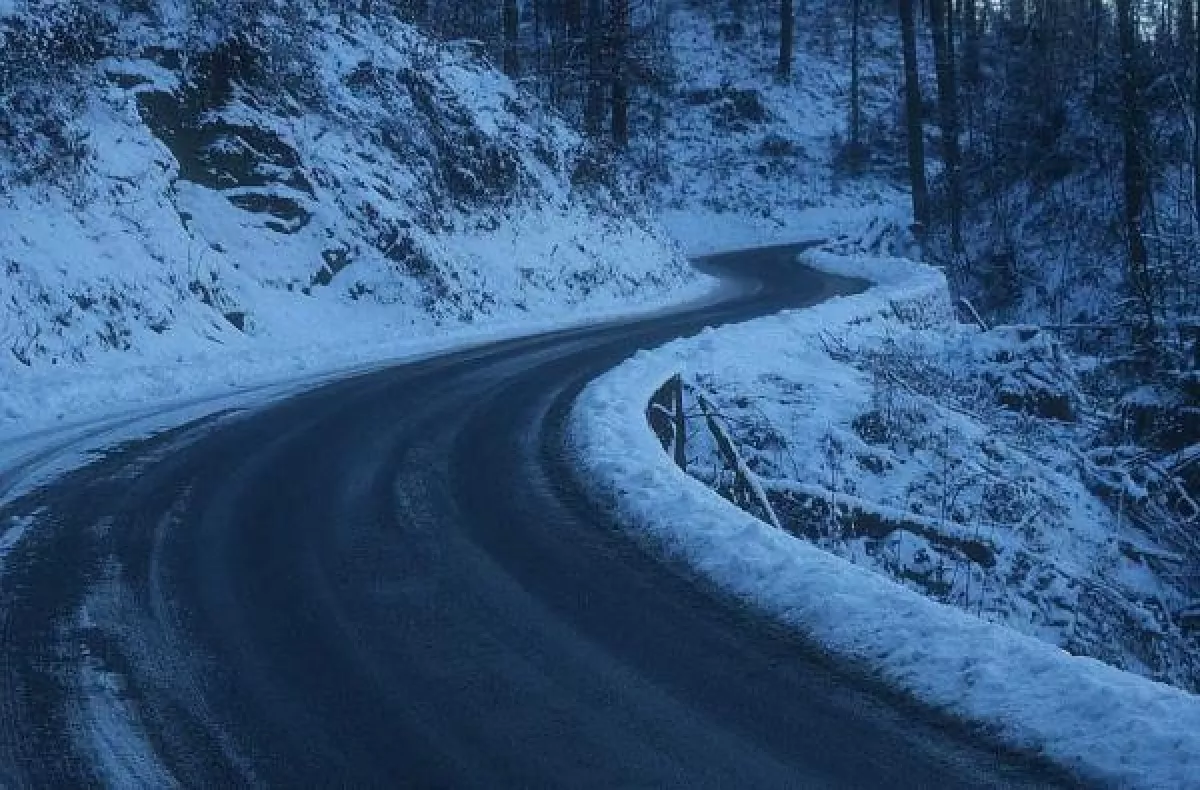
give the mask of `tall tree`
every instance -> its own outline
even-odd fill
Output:
[[[945,167],[952,250],[957,253],[963,250],[962,229],[962,214],[963,204],[959,134],[959,125],[954,46],[953,8],[949,0],[930,0],[930,21],[932,29],[943,157]]]
[[[578,35],[582,28],[583,24],[583,9],[582,0],[565,0],[563,11],[563,20],[569,35],[573,37]]]
[[[1009,5],[1009,18],[1012,32],[1018,37],[1023,37],[1026,29],[1026,4],[1025,0],[1010,0]]]
[[[914,15],[914,0],[898,0],[901,21],[904,70],[905,103],[907,120],[907,149],[914,219],[918,234],[922,239],[929,225],[930,213],[925,168],[922,101],[916,43],[916,27]]]
[[[964,42],[963,53],[963,72],[965,80],[971,84],[978,84],[981,78],[980,65],[980,18],[976,0],[961,0],[960,12],[962,17],[963,37]]]
[[[851,7],[851,76],[850,141],[852,153],[856,159],[862,154],[860,79],[860,39],[861,17],[861,0],[852,0]]]
[[[1177,11],[1178,16],[1177,31],[1179,42],[1184,51],[1189,53],[1194,45],[1194,37],[1196,29],[1195,8],[1194,0],[1179,0]]]
[[[795,17],[793,5],[793,0],[781,0],[780,13],[780,37],[777,73],[779,79],[785,81],[790,78],[793,54]]]
[[[515,78],[519,76],[520,65],[518,52],[519,34],[519,13],[517,0],[504,0],[503,9],[504,47],[503,68],[505,73],[511,78]]]
[[[1200,224],[1200,28],[1194,15],[1200,11],[1200,3],[1193,4],[1192,0],[1187,0],[1185,7],[1186,18],[1190,20],[1187,33],[1183,38],[1191,59],[1192,83],[1192,150],[1191,154],[1193,174],[1193,209]]]
[[[613,143],[619,147],[625,147],[629,140],[629,46],[631,20],[630,0],[611,0],[611,36],[612,40],[611,67],[611,99],[612,103],[611,120],[611,131]]]
[[[1148,252],[1142,225],[1149,185],[1148,163],[1142,146],[1146,144],[1146,125],[1141,80],[1139,31],[1132,0],[1116,0],[1118,43],[1120,58],[1119,78],[1122,103],[1120,120],[1123,143],[1123,214],[1128,256],[1128,281],[1139,308],[1147,339],[1152,342],[1156,331],[1155,304]]]
[[[588,135],[594,139],[600,137],[605,115],[604,49],[605,29],[602,0],[587,0],[586,40],[587,56],[586,96],[584,114],[584,125]]]

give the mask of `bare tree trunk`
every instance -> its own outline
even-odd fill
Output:
[[[503,19],[505,44],[503,60],[503,69],[506,75],[514,79],[519,76],[519,59],[518,50],[519,28],[519,13],[517,0],[504,0],[503,9]]]
[[[976,86],[982,79],[980,64],[980,21],[977,0],[962,0],[961,7],[964,29],[963,73],[965,81]]]
[[[852,0],[851,84],[850,133],[851,149],[856,161],[862,152],[860,86],[860,34],[861,0]]]
[[[946,173],[951,232],[951,247],[955,253],[963,251],[962,230],[962,195],[956,77],[954,54],[953,15],[948,0],[930,0],[930,16],[933,33],[943,156]]]
[[[790,79],[793,54],[795,18],[793,4],[793,0],[781,0],[780,23],[780,40],[777,75],[780,80],[785,81]]]
[[[1142,227],[1148,189],[1148,167],[1143,150],[1146,129],[1139,74],[1139,47],[1137,25],[1131,0],[1117,0],[1118,41],[1121,59],[1120,80],[1122,103],[1121,121],[1124,150],[1123,178],[1124,194],[1124,218],[1129,258],[1129,284],[1141,311],[1147,342],[1153,342],[1156,333],[1155,304],[1149,266],[1149,256]]]
[[[582,28],[583,24],[583,15],[582,0],[566,0],[564,11],[564,22],[570,36],[574,37],[578,35]]]
[[[914,14],[914,0],[899,0],[899,8],[902,26],[902,32],[907,124],[907,146],[914,219],[918,237],[923,239],[929,224],[929,202],[925,171],[925,163],[921,91],[916,46],[916,28]]]
[[[1026,32],[1026,23],[1025,0],[1010,0],[1009,7],[1009,13],[1011,22],[1018,37],[1023,40]]]
[[[603,71],[604,47],[604,23],[602,15],[602,0],[588,0],[587,11],[587,90],[585,106],[585,130],[592,139],[598,139],[601,135],[605,113],[605,105]]]
[[[1191,20],[1189,41],[1192,58],[1192,124],[1193,128],[1192,151],[1193,179],[1193,208],[1199,224],[1200,222],[1200,25],[1197,25],[1195,13],[1200,12],[1200,3],[1196,3],[1194,9],[1192,0],[1188,0],[1186,11]]]
[[[612,102],[611,131],[614,144],[619,147],[626,147],[629,139],[628,119],[629,103],[628,67],[628,43],[630,32],[630,0],[611,0],[612,8],[612,26],[611,33],[613,42],[612,53],[611,98]]]
[[[1178,8],[1178,36],[1180,45],[1186,53],[1190,53],[1194,43],[1194,37],[1196,29],[1195,6],[1194,0],[1180,0]]]

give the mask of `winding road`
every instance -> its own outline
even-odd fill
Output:
[[[0,509],[0,525],[26,524],[25,537],[6,555],[0,578],[0,781],[5,786],[370,787],[954,787],[1043,786],[1058,779],[1038,764],[999,752],[969,732],[891,697],[854,672],[832,666],[816,650],[646,552],[583,496],[573,477],[563,439],[565,418],[580,387],[636,350],[709,326],[812,303],[861,286],[798,267],[792,247],[710,258],[707,265],[763,287],[684,312],[503,342],[344,379],[263,408],[213,416],[125,446]]]

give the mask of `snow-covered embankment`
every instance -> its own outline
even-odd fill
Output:
[[[738,597],[790,625],[843,660],[858,665],[920,701],[984,727],[1009,746],[1043,756],[1091,780],[1150,787],[1189,786],[1200,774],[1200,698],[1112,667],[1093,659],[1072,656],[1055,646],[938,603],[751,517],[675,466],[646,422],[646,403],[669,376],[727,347],[729,359],[746,358],[745,349],[820,349],[821,332],[852,333],[872,323],[953,322],[946,282],[938,271],[906,260],[847,257],[821,252],[808,255],[808,264],[839,274],[864,276],[878,284],[863,294],[706,333],[634,357],[587,387],[574,408],[571,431],[578,463],[596,498],[668,555],[682,559]]]

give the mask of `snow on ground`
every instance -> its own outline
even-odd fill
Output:
[[[312,102],[254,84],[221,81],[229,58],[244,64],[254,53],[218,49],[202,58],[177,52],[185,14],[177,22],[125,19],[123,49],[97,66],[84,125],[93,154],[82,175],[60,188],[5,185],[0,202],[0,500],[76,465],[107,445],[223,410],[249,408],[323,380],[468,344],[659,310],[710,294],[716,284],[687,266],[678,248],[613,180],[578,178],[577,170],[591,155],[581,137],[480,59],[469,44],[438,45],[394,19],[316,16],[307,22]]]
[[[57,188],[0,183],[0,500],[78,464],[105,446],[223,410],[250,408],[328,379],[464,345],[655,311],[710,295],[717,284],[688,267],[678,247],[594,160],[587,143],[552,112],[523,95],[466,43],[437,44],[395,19],[313,15],[304,25],[306,45],[288,61],[311,64],[304,102],[290,87],[228,80],[259,55],[230,43],[207,54],[180,51],[187,14],[178,20],[123,19],[122,45],[92,73],[84,126],[92,153],[82,174]]]
[[[407,334],[381,339],[364,338],[357,342],[286,346],[266,351],[252,346],[236,352],[200,348],[174,365],[123,359],[95,370],[79,369],[64,377],[58,369],[8,385],[6,396],[23,404],[41,419],[18,421],[0,429],[0,503],[83,463],[104,448],[215,414],[256,408],[336,379],[455,350],[565,328],[648,316],[720,298],[724,284],[703,276],[687,287],[650,303],[595,309],[578,316],[520,320],[473,328],[443,331],[418,339]]]
[[[65,712],[71,723],[71,732],[82,753],[88,755],[98,773],[111,787],[175,787],[180,784],[159,761],[144,733],[142,725],[129,700],[121,675],[107,668],[102,656],[89,653],[81,663],[77,681],[82,692]],[[105,601],[95,594],[80,608],[76,627],[83,634],[96,627],[97,613],[103,613],[122,597],[119,592]]]
[[[672,9],[670,21],[673,92],[663,110],[662,129],[635,140],[630,154],[665,226],[695,254],[794,241],[815,232],[823,236],[846,234],[863,218],[863,206],[908,205],[899,167],[903,162],[902,140],[893,137],[893,114],[901,77],[896,34],[886,25],[864,27],[862,98],[865,139],[872,159],[856,174],[842,159],[847,134],[849,70],[847,26],[814,13],[799,28],[792,81],[781,84],[773,78],[778,40],[759,26],[765,20],[740,18],[722,3],[701,9],[682,2]],[[641,127],[654,127],[653,118],[641,118]]]
[[[887,313],[791,341],[764,344],[759,329],[721,331],[710,348],[691,354],[685,367],[689,472],[729,496],[736,481],[707,429],[700,398],[717,411],[783,524],[821,547],[888,576],[928,596],[1081,654],[1193,691],[1200,685],[1196,631],[1186,612],[1194,598],[1184,575],[1185,557],[1140,515],[1172,503],[1173,489],[1156,478],[1114,465],[1091,400],[1079,385],[1073,361],[1050,335],[1034,327],[1002,327],[987,331],[947,320],[947,308],[890,300]],[[771,352],[749,357],[743,348],[771,348]],[[1175,499],[1184,517],[1191,502]]]
[[[710,288],[640,206],[602,177],[592,183],[577,174],[590,155],[587,144],[551,112],[531,101],[463,44],[436,45],[402,22],[316,15],[307,22],[313,103],[237,81],[222,83],[229,60],[255,55],[219,49],[182,67],[173,31],[128,19],[128,49],[99,65],[84,124],[93,154],[84,173],[65,188],[12,186],[0,199],[0,433],[14,435],[167,399],[214,392],[401,356],[459,338],[475,339],[685,301]]]
[[[586,388],[573,411],[571,432],[578,465],[597,498],[665,555],[681,559],[744,600],[779,618],[833,653],[925,703],[979,725],[1012,747],[1047,757],[1090,780],[1145,787],[1192,787],[1200,768],[1200,698],[1064,649],[1021,632],[995,611],[989,619],[938,603],[886,575],[890,570],[861,552],[845,551],[854,541],[825,541],[830,551],[770,526],[733,505],[707,485],[675,467],[646,422],[647,403],[667,378],[678,372],[707,390],[723,409],[738,405],[767,412],[767,421],[787,425],[788,413],[796,421],[786,439],[808,438],[812,446],[797,442],[797,475],[825,474],[792,484],[847,505],[863,504],[875,513],[925,525],[935,537],[971,540],[980,537],[974,525],[960,525],[943,513],[914,514],[903,496],[893,497],[913,479],[853,470],[836,486],[821,463],[820,439],[831,434],[849,443],[846,427],[872,402],[872,379],[864,369],[835,358],[845,345],[860,353],[905,333],[928,340],[928,332],[979,345],[981,333],[956,328],[944,278],[937,270],[904,260],[827,252],[809,256],[808,263],[837,273],[865,276],[879,284],[868,293],[703,334],[640,354]],[[1042,539],[1052,539],[1039,550],[1061,564],[1084,562],[1113,547],[1086,517],[1102,512],[1063,465],[1040,492],[1067,507],[1067,530],[1033,528],[1029,542],[986,535],[990,548],[1010,562]],[[947,409],[932,413],[937,422],[968,432],[988,431],[965,417],[955,422]],[[773,481],[763,457],[751,458],[758,478],[776,497],[787,481]],[[1018,459],[1038,473],[1061,462],[1059,458],[1035,460],[1035,448]],[[867,447],[884,465],[915,466],[910,459]],[[976,435],[970,447],[1005,446],[1006,437]],[[754,429],[731,429],[741,445],[753,447]],[[1017,580],[1010,592],[1016,597],[1025,590]],[[851,494],[845,482],[865,481]],[[920,546],[892,547],[894,555]],[[1035,626],[1019,629],[1049,636]]]
[[[908,222],[908,211],[895,205],[881,203],[798,210],[783,217],[768,219],[743,213],[696,210],[669,210],[660,214],[660,221],[690,256],[698,257],[758,247],[844,239],[874,239],[874,246],[892,251],[910,252],[911,241],[895,230]]]
[[[86,123],[95,159],[73,192],[17,189],[0,202],[0,438],[18,435],[157,402],[218,392],[405,355],[435,336],[540,326],[634,306],[678,302],[706,289],[647,213],[607,176],[590,186],[577,183],[589,155],[580,137],[477,59],[470,44],[434,45],[411,28],[380,19],[370,26],[353,16],[311,18],[313,81],[322,106],[310,110],[284,95],[282,109],[244,85],[198,97],[172,58],[180,37],[171,28],[128,22],[129,50],[102,63]],[[663,224],[695,254],[796,238],[810,232],[826,238],[860,231],[858,205],[899,194],[877,179],[839,182],[830,154],[845,115],[842,96],[848,75],[836,42],[798,47],[795,82],[759,90],[773,47],[753,31],[732,39],[701,12],[681,7],[672,14],[673,45],[680,81],[669,121],[667,147],[675,179],[649,198]],[[867,117],[880,112],[896,77],[886,69],[867,68]],[[863,51],[887,50],[889,41],[871,39]]]
[[[28,517],[15,518],[7,525],[3,527],[0,533],[0,573],[3,573],[8,553],[24,536],[33,521],[33,517]]]

